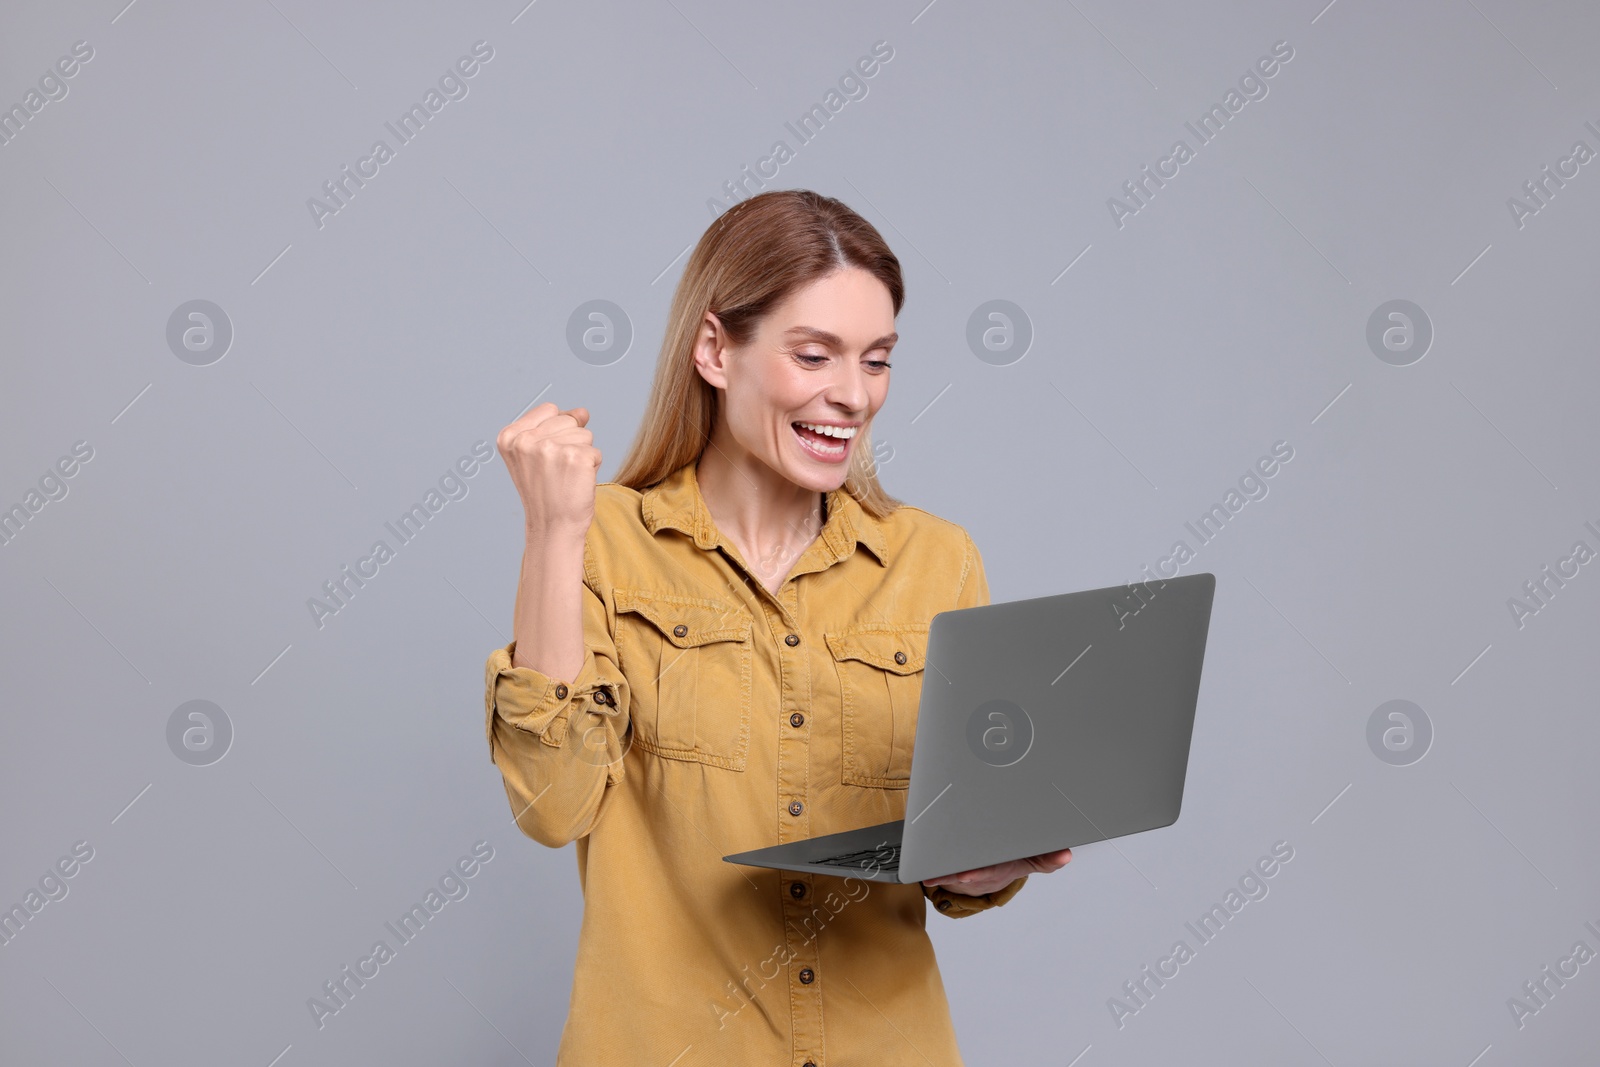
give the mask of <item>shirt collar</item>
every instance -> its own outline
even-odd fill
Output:
[[[709,550],[722,543],[722,536],[716,528],[699,488],[695,469],[697,461],[691,461],[642,493],[642,517],[652,535],[665,528],[675,529],[689,535],[700,549]],[[827,519],[819,536],[827,550],[829,564],[846,558],[858,542],[868,548],[881,565],[887,566],[889,562],[886,538],[880,522],[866,512],[844,488],[840,487],[827,493]]]

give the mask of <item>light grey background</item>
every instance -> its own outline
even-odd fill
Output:
[[[1280,440],[1294,455],[1183,570],[1219,576],[1184,811],[1175,827],[1092,847],[997,911],[959,922],[928,916],[969,1063],[1580,1064],[1598,1037],[1600,962],[1588,962],[1521,1024],[1508,1001],[1600,928],[1594,661],[1600,564],[1588,563],[1519,627],[1507,602],[1600,525],[1594,406],[1599,162],[1589,162],[1520,227],[1507,201],[1582,141],[1600,148],[1600,9],[1577,2],[1262,3],[840,3],[765,9],[725,2],[205,5],[200,2],[6,4],[0,42],[0,106],[11,108],[81,39],[94,54],[0,151],[0,508],[17,505],[79,440],[94,454],[0,551],[4,732],[0,761],[0,905],[17,904],[79,840],[94,853],[0,953],[0,1059],[9,1064],[550,1064],[566,1007],[581,905],[573,858],[520,836],[483,738],[482,661],[508,634],[520,551],[520,505],[497,457],[403,547],[384,528],[537,397],[587,406],[611,476],[639,421],[673,286],[729,181],[785,139],[795,155],[768,184],[838,195],[876,224],[902,259],[908,286],[893,388],[878,423],[888,490],[971,531],[998,601],[1136,579]],[[480,840],[495,852],[432,922],[319,1030],[306,1004]],[[306,204],[481,39],[494,57],[320,229]],[[168,720],[188,700],[214,701],[234,730],[224,759],[193,767],[168,748]],[[195,367],[167,345],[168,317],[197,298],[219,305],[235,333],[224,358]],[[1395,367],[1367,345],[1368,318],[1396,298],[1419,305],[1435,333],[1423,359]],[[1368,747],[1368,718],[1397,698],[1423,708],[1434,734],[1424,759],[1396,767]],[[632,349],[605,366],[577,357],[565,340],[573,311],[603,298],[626,313]],[[980,360],[966,342],[971,316],[989,300],[1013,301],[1034,332],[1026,354]],[[1208,945],[1186,931],[1280,840],[1295,854]],[[1282,40],[1294,54],[1205,146],[1186,130]],[[788,128],[881,40],[894,54],[805,145]],[[319,629],[306,602],[382,537],[396,555]],[[1119,227],[1106,202],[1182,137],[1195,157]],[[1196,955],[1119,1026],[1108,1002],[1182,938]]]

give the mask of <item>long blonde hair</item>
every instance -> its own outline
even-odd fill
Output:
[[[613,481],[643,491],[684,465],[697,460],[710,440],[716,418],[717,390],[700,375],[692,360],[695,341],[708,310],[717,316],[732,345],[748,344],[763,317],[797,289],[837,270],[854,266],[875,275],[888,289],[897,317],[904,303],[904,291],[899,262],[874,226],[840,201],[808,190],[767,191],[738,203],[713,221],[695,246],[675,292],[647,406],[634,440]],[[873,517],[883,518],[901,504],[878,483],[868,424],[858,435],[843,488]]]

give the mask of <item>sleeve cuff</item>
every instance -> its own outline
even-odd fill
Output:
[[[1024,875],[998,890],[988,894],[974,896],[955,892],[943,886],[933,887],[923,886],[923,892],[941,914],[954,918],[958,918],[976,914],[1004,904],[1013,898],[1022,888],[1029,876]]]
[[[486,664],[485,704],[486,708],[485,728],[492,755],[495,714],[510,725],[538,736],[544,743],[559,747],[565,739],[574,707],[580,705],[602,714],[615,714],[619,708],[614,700],[607,706],[590,700],[592,692],[601,686],[593,651],[586,647],[582,666],[572,683],[561,682],[533,668],[511,666],[516,644],[515,640],[491,652]]]

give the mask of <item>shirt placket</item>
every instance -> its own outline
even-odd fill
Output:
[[[810,650],[798,624],[798,591],[792,579],[778,591],[782,612],[764,603],[770,631],[777,639],[780,681],[777,796],[780,844],[811,837],[810,696]],[[805,924],[813,906],[814,886],[811,874],[784,871],[781,904],[791,1010],[793,1067],[820,1066],[823,1046],[822,981],[817,939]]]
[[[810,652],[800,626],[797,582],[805,575],[821,571],[842,562],[853,542],[838,529],[838,522],[825,522],[819,540],[807,548],[776,595],[765,589],[744,565],[735,548],[725,543],[707,519],[705,525],[697,525],[696,542],[704,547],[720,547],[732,568],[755,592],[778,650],[779,670],[777,789],[779,844],[810,838],[810,776],[811,698]],[[780,898],[791,1012],[791,1067],[824,1067],[822,989],[818,937],[807,925],[814,903],[814,877],[804,872],[785,872]]]

